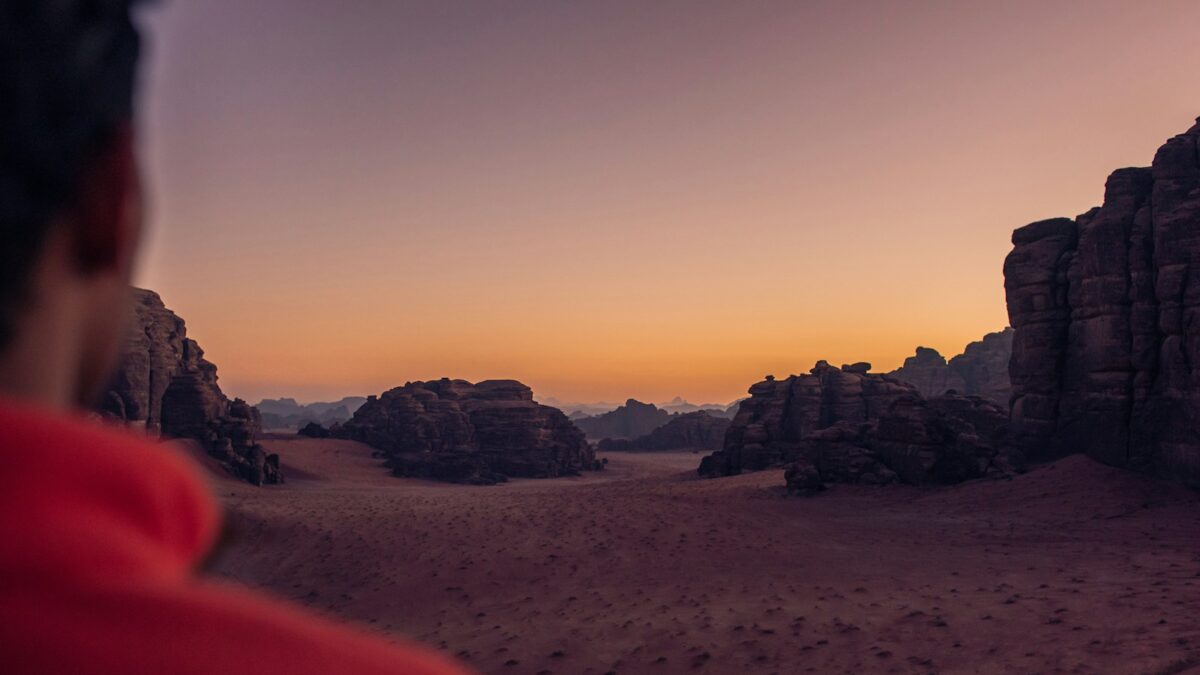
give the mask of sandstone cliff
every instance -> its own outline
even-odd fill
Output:
[[[1108,177],[1103,204],[1072,220],[1064,218],[1036,222],[1013,232],[1013,248],[1004,265],[1009,316],[1015,331],[1011,371],[1013,390],[1012,426],[1018,442],[1032,456],[1052,456],[1081,451],[1109,464],[1152,470],[1190,482],[1200,482],[1200,310],[1200,130],[1200,123],[1160,147],[1150,167],[1118,169]]]
[[[1012,352],[1013,331],[1010,327],[1002,331],[988,334],[982,340],[968,344],[963,353],[947,361],[937,350],[919,346],[914,356],[908,358],[900,369],[889,373],[892,377],[910,383],[925,397],[935,397],[951,392],[984,398],[1004,408],[1008,408],[1011,391],[1010,379],[1008,370]]]
[[[100,410],[107,417],[146,428],[148,432],[174,438],[194,440],[235,474],[255,484],[282,482],[278,456],[266,454],[256,440],[262,426],[257,410],[240,400],[229,401],[218,386],[216,366],[205,359],[203,351],[196,342],[187,338],[185,322],[165,306],[158,294],[148,290],[133,289],[135,308],[133,322],[125,342],[119,368],[100,404]]]
[[[382,451],[395,474],[454,482],[495,483],[510,477],[554,477],[598,468],[594,454],[580,430],[558,409],[538,404],[527,386],[515,381],[486,381],[475,384],[461,380],[444,379],[430,382],[412,382],[367,399],[350,420],[331,431],[338,437],[361,441]]]
[[[786,465],[789,488],[799,491],[815,491],[832,482],[885,483],[899,481],[916,484],[955,482],[1011,470],[1020,464],[1019,457],[1009,449],[1006,411],[981,398],[953,395],[925,401],[913,386],[886,375],[869,374],[867,363],[835,368],[822,361],[807,375],[795,375],[781,381],[770,378],[749,388],[751,398],[743,402],[725,438],[723,450],[704,458],[699,470],[702,475],[720,476]]]

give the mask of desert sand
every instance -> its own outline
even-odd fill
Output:
[[[266,440],[268,451],[282,453],[289,482],[283,486],[256,488],[230,480],[216,482],[230,515],[231,539],[214,564],[215,574],[389,634],[408,636],[448,652],[486,673],[1175,673],[1200,665],[1200,496],[1183,488],[1071,457],[1010,480],[976,482],[948,488],[837,486],[816,498],[786,497],[780,470],[706,481],[695,477],[696,454],[609,454],[608,470],[576,478],[521,481],[483,488],[391,478],[367,447],[347,441],[279,438]]]

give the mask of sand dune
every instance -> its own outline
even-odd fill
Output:
[[[838,487],[816,498],[786,498],[779,470],[710,481],[693,478],[698,456],[689,453],[610,455],[609,470],[579,478],[516,481],[492,488],[445,485],[389,477],[367,447],[344,441],[277,438],[266,443],[286,458],[289,484],[259,489],[227,482],[218,485],[231,512],[234,540],[216,562],[216,573],[385,632],[408,635],[457,655],[482,671],[496,673],[1014,673],[1179,672],[1200,657],[1200,501],[1195,493],[1072,457],[1010,481],[974,483],[946,489]]]

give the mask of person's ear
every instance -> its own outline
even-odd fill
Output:
[[[114,274],[125,277],[130,275],[141,229],[141,190],[132,123],[120,127],[84,170],[77,202],[72,214],[77,263],[82,274]]]

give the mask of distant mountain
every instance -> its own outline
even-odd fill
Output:
[[[688,413],[702,411],[706,411],[716,416],[723,417],[728,416],[727,411],[730,405],[722,403],[720,404],[716,403],[694,404],[689,402],[681,397],[677,396],[668,402],[657,404],[657,407],[670,413]]]
[[[598,451],[604,452],[615,451],[650,451],[689,450],[709,452],[720,450],[727,430],[731,423],[730,419],[713,415],[706,411],[674,414],[668,423],[643,436],[632,439],[602,439],[598,445]]]
[[[631,439],[641,437],[666,424],[671,420],[672,414],[652,404],[643,403],[631,398],[624,405],[604,414],[573,419],[576,426],[582,430],[589,439]]]
[[[266,399],[256,405],[261,413],[265,429],[287,430],[294,431],[311,422],[326,426],[347,421],[366,401],[366,397],[350,396],[335,402],[316,402],[302,405],[292,398]]]
[[[544,398],[538,397],[538,402],[545,405],[559,409],[571,419],[600,415],[617,409],[622,404],[607,402],[564,402],[552,396]]]

